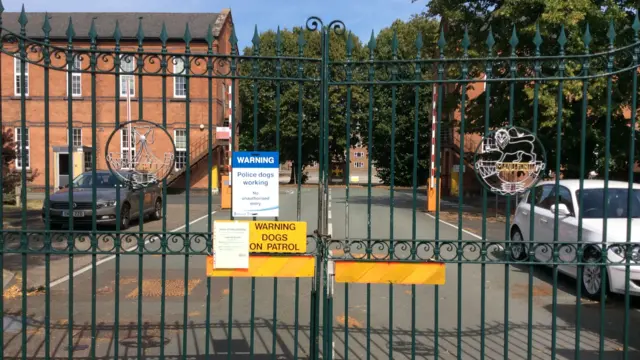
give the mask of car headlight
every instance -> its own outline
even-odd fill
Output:
[[[640,246],[636,245],[631,249],[630,256],[630,261],[636,262],[640,262]],[[615,254],[619,256],[624,260],[621,261],[626,261],[626,256],[625,251],[626,247],[624,246],[616,246],[611,249]]]
[[[631,252],[631,261],[636,262],[640,262],[640,246],[634,246]]]
[[[107,201],[99,201],[97,204],[97,208],[112,207],[116,206],[117,202],[116,200],[111,200]]]

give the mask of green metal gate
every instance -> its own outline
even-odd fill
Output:
[[[546,358],[635,358],[640,352],[640,335],[630,330],[639,314],[631,297],[640,294],[637,235],[631,236],[640,212],[640,197],[634,184],[639,40],[639,19],[620,31],[629,42],[616,47],[613,22],[605,37],[592,37],[588,26],[582,38],[584,54],[565,54],[568,39],[563,27],[555,40],[557,52],[543,56],[539,29],[529,35],[533,45],[521,45],[515,27],[508,46],[499,46],[489,28],[486,54],[469,54],[469,35],[451,41],[444,34],[417,34],[412,44],[400,43],[395,30],[386,45],[374,36],[363,45],[338,20],[325,24],[318,18],[307,19],[306,27],[254,35],[251,48],[240,51],[235,31],[217,38],[210,26],[203,37],[186,25],[179,43],[163,23],[160,33],[148,34],[141,18],[135,33],[125,33],[116,21],[112,36],[100,37],[93,18],[86,34],[77,34],[71,17],[61,39],[59,22],[52,26],[49,15],[5,14],[0,3],[0,120],[4,135],[0,187],[19,186],[19,207],[4,206],[0,212],[0,263],[5,271],[0,308],[3,317],[2,358],[268,358],[390,358],[527,359]],[[214,220],[234,218],[217,204],[211,169],[225,163],[223,144],[212,135],[220,122],[213,114],[227,88],[233,105],[230,111],[230,150],[279,151],[292,165],[293,186],[281,185],[281,219],[308,222],[308,254],[316,257],[315,275],[312,279],[214,278],[204,275],[206,256],[211,254]],[[445,285],[347,283],[335,285],[336,263],[350,260],[360,263],[447,264]],[[532,138],[530,150],[514,154],[539,154],[534,171],[515,160],[502,169],[512,177],[485,178],[487,171],[501,174],[487,152],[516,131]],[[91,139],[85,159],[91,184],[70,181],[58,206],[51,181],[59,175],[61,157],[74,169],[76,127],[89,129]],[[141,134],[133,135],[131,124],[158,130],[149,149],[172,155],[130,177],[117,178],[130,163]],[[477,172],[477,180],[459,175],[456,200],[441,194],[442,179],[451,179],[452,170],[443,168],[444,153],[460,174]],[[42,210],[29,208],[30,184],[38,171],[44,177]],[[354,146],[366,157],[366,182],[352,182]],[[588,157],[600,157],[602,192],[588,193],[600,184],[589,180]],[[135,86],[134,115],[129,123],[120,102],[130,83]],[[97,178],[116,176],[114,202],[105,198]],[[89,96],[59,95],[62,83],[71,95],[76,81],[88,82]],[[389,172],[375,174],[373,154],[389,154]],[[565,138],[581,138],[569,151],[578,153],[579,165],[562,151]],[[581,299],[591,284],[589,276],[601,279],[591,302]],[[586,215],[585,201],[601,201],[602,215]],[[192,180],[199,175],[209,183],[203,195],[192,189]],[[317,175],[317,184],[302,184],[303,164]],[[160,220],[127,228],[137,210],[140,219],[147,215]],[[396,185],[396,173],[410,168],[409,186]],[[551,227],[545,227],[532,215],[549,209]],[[182,103],[181,120],[168,117],[171,103]],[[590,107],[590,96],[605,98],[606,109]],[[66,144],[49,134],[57,128],[66,128]],[[342,184],[334,184],[337,163],[344,163]],[[90,121],[77,119],[76,108],[89,108]],[[185,183],[182,194],[171,194],[168,184]],[[112,140],[120,143],[120,160],[108,149]],[[167,96],[172,87],[185,89],[183,98]],[[44,157],[43,169],[28,168],[39,156]],[[73,187],[92,194],[81,203]],[[435,195],[434,212],[425,212],[430,197]],[[103,219],[115,222],[115,229],[98,226]],[[540,184],[550,173],[566,175]],[[478,201],[463,194],[477,188]],[[198,127],[208,135],[193,141]],[[378,175],[389,180],[384,186],[375,184]],[[596,231],[602,225],[614,242]],[[198,102],[205,105],[200,113],[191,110]],[[55,218],[64,218],[64,226],[56,228]],[[624,200],[615,208],[608,208],[613,200]],[[206,169],[206,176],[196,173],[199,165]],[[113,207],[113,218],[101,210]],[[30,32],[36,22],[43,32]],[[112,93],[97,95],[107,85]],[[611,283],[618,292],[607,296]],[[144,96],[160,89],[161,96]],[[230,53],[220,52],[228,41]],[[496,99],[492,91],[509,96]]]

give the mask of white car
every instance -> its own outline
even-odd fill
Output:
[[[576,254],[578,234],[579,213],[582,213],[582,243],[626,243],[627,236],[628,211],[631,211],[632,247],[628,248],[625,244],[609,247],[607,263],[621,263],[621,265],[607,265],[606,284],[612,293],[625,294],[625,280],[626,260],[624,256],[625,251],[629,252],[631,257],[629,293],[636,296],[640,295],[640,184],[633,184],[633,191],[631,209],[627,209],[629,188],[629,182],[608,181],[607,220],[607,237],[603,240],[604,194],[605,180],[584,180],[583,191],[583,204],[579,204],[580,190],[580,180],[559,180],[558,231],[557,241],[563,243],[576,242],[564,247],[558,246],[558,262],[574,263],[578,261]],[[512,243],[510,254],[514,260],[526,260],[528,255],[528,240],[533,242],[534,253],[532,261],[552,262],[555,220],[555,202],[556,198],[555,181],[547,181],[539,183],[525,195],[517,206],[513,223],[510,231]],[[583,294],[594,299],[599,298],[602,285],[601,276],[602,265],[584,266],[581,280]],[[593,261],[602,264],[600,245],[587,246],[583,245],[583,262]],[[577,266],[573,264],[558,265],[558,270],[574,278],[577,278]],[[531,197],[533,193],[535,197],[535,212],[531,214]],[[533,240],[529,240],[531,225],[533,225]],[[524,242],[523,246],[518,246],[515,242]]]

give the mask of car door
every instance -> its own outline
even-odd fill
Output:
[[[535,199],[537,192],[542,188],[539,186],[531,189],[530,192],[526,194],[526,198],[518,204],[515,213],[514,220],[514,224],[518,224],[517,225],[521,232],[522,237],[524,241],[530,241],[530,221],[532,216],[535,216],[531,212],[531,207],[532,199]],[[535,209],[534,212],[535,215]]]
[[[534,247],[535,259],[546,263],[552,259],[552,248],[545,245],[553,241],[553,214],[550,210],[550,206],[555,203],[555,197],[553,189],[554,185],[550,184],[541,185],[540,191],[536,193],[535,211],[534,218]]]
[[[130,204],[131,214],[131,218],[137,218],[142,215],[140,205],[140,199],[141,195],[144,196],[144,188],[135,187],[130,190],[128,195],[128,199]]]
[[[577,235],[578,223],[576,213],[577,205],[575,202],[570,190],[564,186],[560,186],[558,190],[559,196],[559,204],[563,204],[566,205],[570,213],[568,216],[559,216],[558,223],[558,242],[565,243],[558,248],[560,262],[574,263],[577,259],[577,253],[575,245],[573,243],[577,241]],[[577,270],[576,265],[568,264],[566,265],[561,265],[557,268],[563,272],[575,276]],[[553,238],[553,231],[552,233],[552,240]]]

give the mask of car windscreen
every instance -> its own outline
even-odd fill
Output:
[[[96,174],[96,188],[113,188],[116,186],[117,182],[116,178],[111,174]],[[93,188],[93,177],[91,173],[86,173],[78,176],[73,182],[73,188]]]
[[[632,190],[631,207],[628,207],[628,197],[629,189],[612,188],[608,189],[608,196],[605,202],[603,188],[596,188],[592,189],[583,189],[583,199],[580,203],[580,190],[576,191],[576,198],[578,202],[579,208],[583,218],[604,218],[605,214],[605,206],[607,207],[607,218],[627,218],[630,212],[631,217],[637,218],[640,217],[640,189],[636,189]]]

